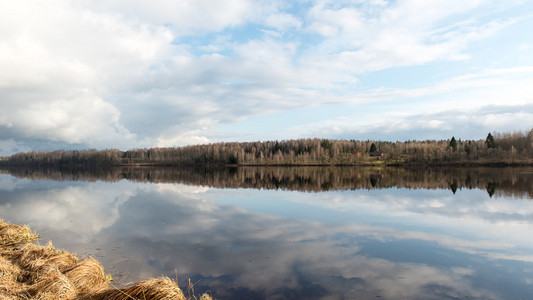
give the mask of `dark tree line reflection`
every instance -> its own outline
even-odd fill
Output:
[[[241,188],[290,190],[310,192],[317,192],[333,190],[345,190],[391,188],[428,189],[448,189],[452,192],[463,189],[484,189],[490,196],[499,195],[533,198],[533,168],[527,167],[490,168],[486,167],[472,168],[419,168],[409,169],[405,168],[335,167],[191,167],[184,168],[168,167],[116,167],[92,169],[84,168],[42,168],[14,167],[3,167],[2,172],[21,178],[36,179],[101,181],[114,181],[127,180],[139,182],[168,183],[178,183],[219,188]]]

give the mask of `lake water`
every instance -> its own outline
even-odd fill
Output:
[[[28,224],[42,236],[41,245],[52,239],[55,246],[74,252],[83,257],[92,256],[98,259],[120,284],[164,275],[178,280],[182,287],[190,277],[197,294],[207,291],[219,299],[532,299],[533,292],[533,169],[523,168],[427,169],[423,170],[307,167],[303,168],[113,169],[94,172],[83,170],[4,170],[0,177],[0,218],[16,224]]]

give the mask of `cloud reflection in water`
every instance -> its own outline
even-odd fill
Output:
[[[532,293],[533,270],[531,253],[533,246],[526,233],[532,230],[533,205],[530,200],[507,198],[490,199],[485,191],[473,190],[458,191],[454,196],[448,190],[416,190],[394,189],[321,193],[224,189],[215,189],[174,184],[81,182],[21,181],[0,174],[2,196],[0,202],[1,217],[15,223],[28,224],[57,246],[85,255],[95,255],[122,283],[162,275],[173,277],[176,271],[181,284],[188,278],[198,281],[196,291],[211,290],[218,299],[246,297],[255,298],[275,298],[374,299],[378,296],[388,299],[426,299],[461,298],[502,299],[510,295],[523,296]]]

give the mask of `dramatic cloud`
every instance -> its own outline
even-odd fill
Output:
[[[532,105],[531,92],[533,56],[527,52],[533,45],[527,32],[532,25],[530,4],[523,1],[498,2],[489,0],[465,1],[317,1],[299,2],[235,0],[222,3],[215,1],[78,1],[55,0],[46,2],[24,0],[0,3],[0,156],[20,151],[65,148],[124,148],[181,145],[222,141],[296,138],[311,135],[342,138],[387,127],[402,128],[377,137],[384,139],[446,137],[452,132],[458,136],[465,127],[480,128],[468,138],[480,138],[478,132],[530,129],[533,123],[526,120],[529,114],[507,116],[527,121],[513,125],[494,121],[482,111],[502,104],[507,112]],[[449,123],[437,117],[456,111],[465,111],[469,114]],[[420,123],[432,130],[419,132]],[[397,123],[411,123],[407,126],[397,127]],[[249,123],[264,124],[262,129]],[[298,125],[309,130],[296,130]]]

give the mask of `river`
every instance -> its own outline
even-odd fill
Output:
[[[102,262],[107,273],[112,274],[117,285],[163,275],[176,279],[182,287],[190,278],[197,294],[208,292],[218,299],[528,299],[533,294],[533,168],[474,168],[416,169],[332,167],[279,167],[199,168],[123,168],[107,170],[44,169],[4,169],[0,175],[0,218],[16,224],[26,224],[39,233],[41,245],[53,240],[54,246],[73,252],[83,257],[92,256]]]

